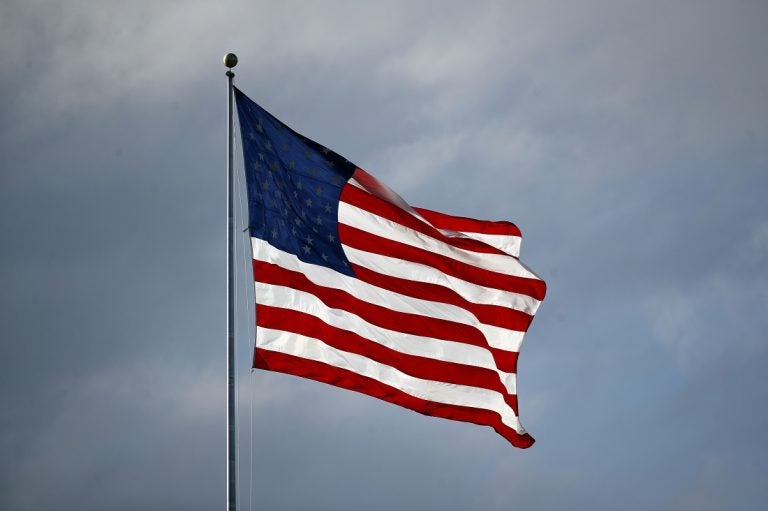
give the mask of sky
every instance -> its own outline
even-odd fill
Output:
[[[538,442],[528,450],[515,449],[489,428],[428,417],[359,394],[285,375],[248,370],[253,332],[244,239],[237,240],[240,509],[289,510],[755,510],[768,502],[768,200],[768,4],[762,1],[566,1],[450,2],[82,1],[5,0],[0,7],[0,510],[54,510],[216,509],[225,508],[226,85],[221,57],[230,50],[239,56],[235,84],[291,127],[333,149],[381,179],[413,205],[476,218],[513,220],[523,231],[522,260],[548,282],[548,292],[521,350],[518,384],[521,422]]]

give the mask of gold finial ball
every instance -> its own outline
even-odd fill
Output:
[[[223,61],[224,65],[229,68],[232,68],[236,66],[238,62],[237,56],[233,53],[228,53],[224,56]]]

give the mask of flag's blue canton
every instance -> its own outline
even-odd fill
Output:
[[[355,166],[337,154],[290,129],[235,88],[235,94],[241,130],[248,195],[250,233],[252,237],[263,239],[279,249],[293,254],[303,261],[328,267],[349,275],[354,275],[343,252],[338,234],[338,207],[341,190],[354,171]]]

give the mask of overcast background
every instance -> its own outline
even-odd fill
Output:
[[[467,216],[515,221],[523,231],[522,259],[546,280],[550,289],[526,339],[518,370],[521,420],[538,442],[528,450],[515,449],[489,428],[427,417],[351,392],[280,374],[249,372],[250,308],[245,297],[239,302],[241,508],[265,510],[469,510],[763,510],[768,502],[768,34],[768,5],[765,1],[617,2],[287,2],[55,1],[2,0],[0,18],[0,510],[205,510],[225,508],[225,131],[226,81],[221,56],[231,50],[240,56],[235,81],[247,94],[291,126],[372,172],[415,205]]]

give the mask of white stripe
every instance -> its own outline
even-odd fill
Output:
[[[541,280],[511,255],[480,253],[458,248],[385,218],[344,202],[339,202],[339,223],[357,228],[378,236],[403,243],[413,247],[435,253],[472,266],[508,275]]]
[[[359,299],[391,310],[461,323],[477,328],[482,334],[489,346],[508,351],[518,352],[523,339],[524,332],[483,324],[469,311],[453,305],[414,298],[384,289],[340,273],[330,268],[304,262],[294,255],[271,246],[267,241],[252,237],[253,259],[274,264],[286,269],[302,273],[313,283],[322,286],[345,291]],[[258,275],[253,276],[258,281]]]
[[[459,235],[485,243],[515,257],[519,257],[521,238],[520,236],[478,233],[438,228],[413,209],[403,210],[403,211],[430,225],[445,235],[451,237],[455,237]],[[353,178],[350,178],[347,183],[372,195],[377,195]]]
[[[387,365],[376,362],[363,356],[335,349],[319,340],[297,334],[262,327],[257,331],[260,338],[259,348],[319,362],[335,367],[345,369],[388,385],[412,396],[432,402],[490,410],[500,414],[502,422],[521,434],[525,432],[513,410],[507,404],[500,393],[482,388],[438,382],[413,377]]]
[[[329,307],[313,294],[291,288],[263,283],[256,281],[255,292],[257,304],[278,307],[308,314],[317,317],[328,325],[352,332],[378,344],[404,354],[488,369],[496,372],[500,380],[510,394],[516,394],[516,374],[502,371],[497,368],[490,352],[484,348],[467,344],[402,333],[371,324],[353,313]],[[261,347],[261,341],[257,336],[257,346]]]
[[[360,183],[353,177],[346,182],[349,184],[366,192],[367,193],[371,193],[369,190]]]
[[[519,257],[521,241],[521,237],[511,235],[478,233],[462,231],[453,231],[445,229],[439,229],[440,231],[449,236],[454,232],[458,232],[469,238],[485,243],[515,257]]]
[[[484,287],[444,273],[431,266],[360,250],[346,245],[342,245],[345,254],[350,262],[379,273],[409,280],[439,285],[452,290],[467,300],[472,303],[502,306],[534,315],[540,304],[539,300],[524,294],[511,292],[493,288]]]
[[[379,190],[371,189],[359,182],[354,177],[349,179],[348,183],[353,186],[360,189],[371,196],[376,197],[390,204],[415,218],[421,222],[431,225],[428,221],[395,192],[387,186],[377,180],[368,174],[368,179],[372,179],[377,183]]]

